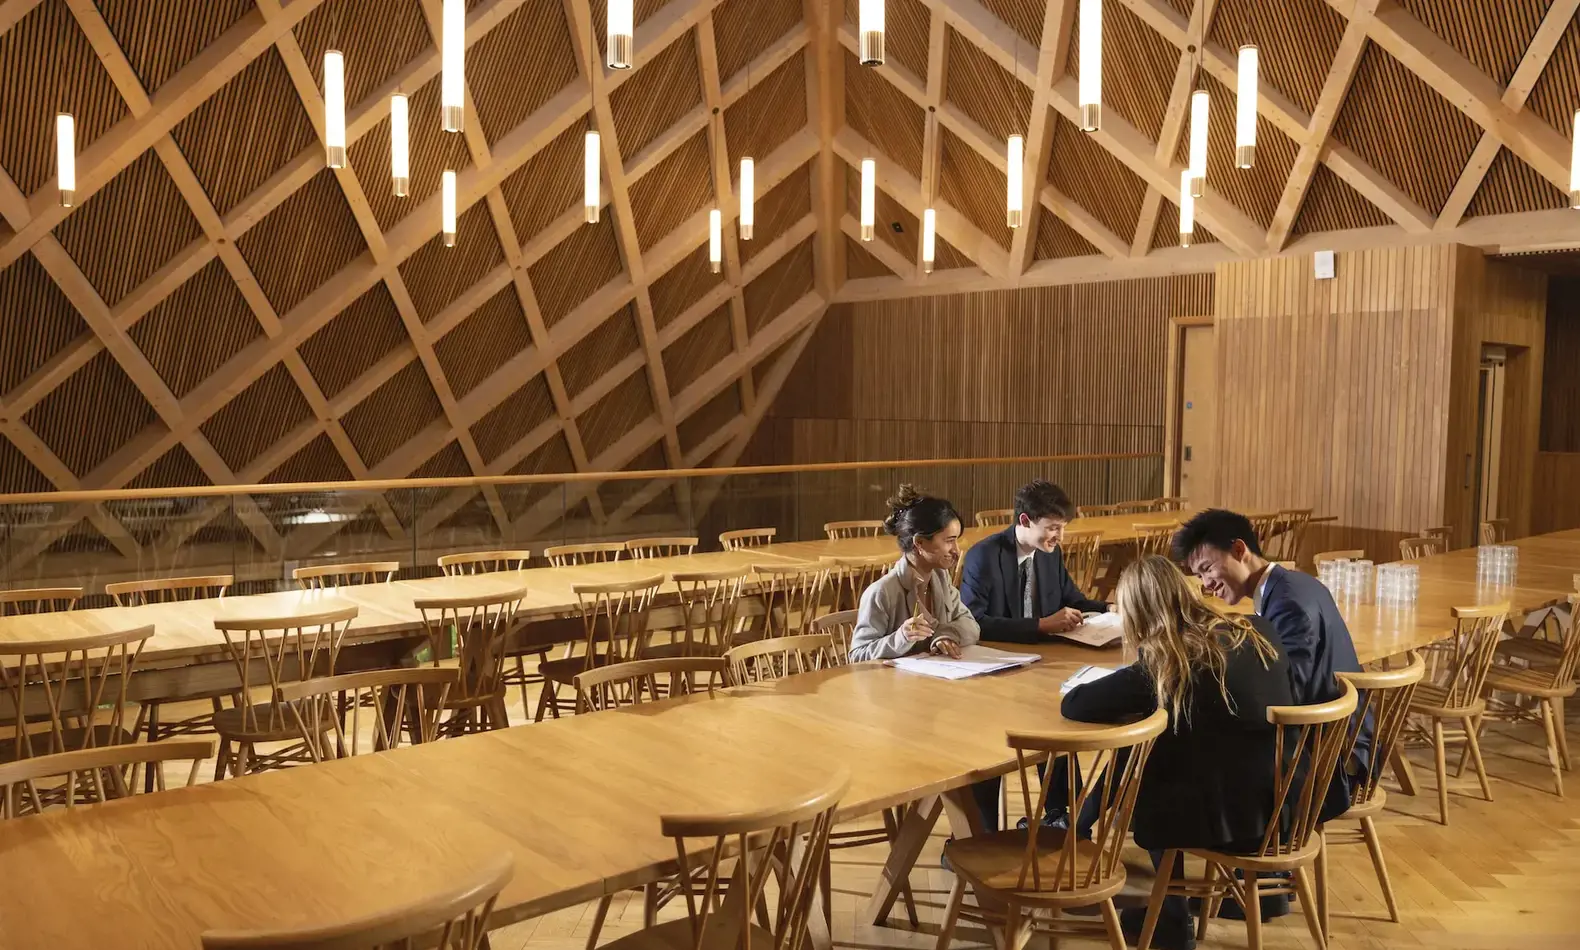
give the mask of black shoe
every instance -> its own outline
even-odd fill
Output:
[[[1069,824],[1068,814],[1065,810],[1045,815],[1041,823],[1043,827],[1068,830]],[[1029,825],[1028,819],[1024,817],[1017,822],[1017,830],[1026,830]]]
[[[945,871],[953,873],[952,867],[947,858],[947,851],[941,853],[940,858],[940,867]],[[947,848],[948,843],[954,840],[953,835],[946,839],[945,846]]]
[[[1194,919],[1188,916],[1182,920],[1160,917],[1150,945],[1157,950],[1195,950]],[[1127,943],[1132,946],[1138,943],[1145,921],[1147,908],[1125,908],[1120,910],[1121,929]]]

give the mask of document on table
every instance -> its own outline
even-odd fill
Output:
[[[896,668],[942,679],[957,680],[1024,666],[1039,660],[1040,656],[1036,654],[1017,654],[977,645],[962,648],[961,655],[958,659],[935,655],[924,655],[904,657],[890,661]]]
[[[1123,636],[1123,630],[1119,615],[1115,613],[1089,614],[1081,626],[1056,636],[1083,645],[1098,648],[1106,647],[1121,640]]]
[[[1070,691],[1078,686],[1097,681],[1113,673],[1114,669],[1099,667],[1089,665],[1083,667],[1061,685],[1061,695]]]

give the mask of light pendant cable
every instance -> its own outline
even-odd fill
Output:
[[[871,158],[864,158],[861,162],[860,205],[860,234],[862,242],[871,242],[875,236],[876,161]]]
[[[862,66],[882,66],[885,61],[885,0],[859,0],[859,58]]]
[[[1097,131],[1101,128],[1102,76],[1102,0],[1081,0],[1079,11],[1079,51],[1078,100],[1080,111],[1080,125],[1083,131]]]
[[[607,8],[607,65],[614,69],[631,69],[634,50],[634,0],[609,0]]]
[[[1243,169],[1252,168],[1255,162],[1259,83],[1259,49],[1252,44],[1240,47],[1238,54],[1236,120],[1236,167]]]
[[[1189,166],[1190,176],[1189,194],[1198,198],[1203,196],[1207,171],[1210,100],[1208,92],[1204,89],[1197,89],[1191,97],[1190,122]]]
[[[345,72],[343,53],[337,49],[328,49],[324,55],[323,71],[324,93],[324,130],[327,165],[334,170],[346,167]]]
[[[441,40],[442,47],[441,66],[441,109],[442,127],[445,131],[458,132],[463,131],[464,115],[464,98],[465,0],[443,0]]]

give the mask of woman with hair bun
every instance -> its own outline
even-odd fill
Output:
[[[863,592],[849,652],[850,662],[901,657],[912,653],[927,652],[952,657],[960,656],[960,648],[976,644],[981,636],[976,620],[962,602],[950,576],[960,557],[961,518],[948,501],[924,495],[913,486],[905,483],[889,502],[891,513],[884,526],[896,539],[902,555],[893,568]]]

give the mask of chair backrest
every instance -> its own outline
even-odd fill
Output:
[[[1112,506],[1115,514],[1131,514],[1144,513],[1153,511],[1153,502],[1149,500],[1131,500],[1118,503]]]
[[[787,676],[843,665],[843,657],[838,653],[839,647],[834,637],[828,634],[809,634],[761,640],[734,647],[725,655],[729,665],[730,686],[772,681]]]
[[[399,561],[375,561],[354,563],[320,565],[297,568],[292,571],[292,577],[305,589],[323,589],[391,582],[400,568]]]
[[[1406,560],[1413,560],[1444,553],[1444,548],[1440,539],[1436,537],[1421,536],[1412,538],[1400,539],[1399,546],[1401,557]]]
[[[1484,692],[1484,684],[1496,653],[1496,647],[1511,607],[1507,601],[1495,604],[1451,609],[1456,621],[1456,630],[1446,641],[1433,645],[1434,664],[1428,674],[1433,684],[1445,690],[1444,706],[1454,708],[1470,707],[1479,701]]]
[[[806,633],[817,614],[818,605],[827,575],[823,565],[806,562],[754,563],[751,570],[764,608],[764,636],[774,637]]]
[[[1014,522],[1014,508],[1008,509],[996,509],[979,511],[974,514],[974,522],[977,527],[1002,526],[1007,526]]]
[[[291,705],[297,725],[314,762],[340,757],[342,749],[349,756],[399,747],[403,734],[416,742],[432,742],[437,736],[438,717],[459,681],[460,671],[452,668],[419,667],[364,671],[317,678],[281,686],[278,699]],[[363,744],[362,709],[371,708],[371,749]],[[339,713],[341,696],[349,700],[349,724]],[[332,723],[332,742],[325,742],[324,722]]]
[[[615,663],[638,659],[646,644],[649,615],[653,601],[667,579],[666,575],[659,574],[636,580],[606,583],[574,585],[572,589],[577,599],[583,624],[586,655],[591,658],[597,654],[600,642],[604,647],[603,654],[608,662]]]
[[[738,625],[741,594],[749,572],[745,567],[735,570],[704,572],[683,572],[670,575],[678,589],[684,624],[676,633],[687,654],[717,656],[730,647]]]
[[[693,554],[700,540],[696,537],[655,537],[629,540],[624,543],[629,557],[636,559],[683,556]]]
[[[731,530],[719,534],[719,540],[723,549],[727,551],[739,550],[744,548],[764,546],[771,543],[777,534],[777,529],[773,527]]]
[[[1100,558],[1102,535],[1101,530],[1081,531],[1066,530],[1059,543],[1066,569],[1079,590],[1089,594],[1093,591]]]
[[[1507,539],[1508,527],[1509,523],[1508,519],[1500,519],[1483,520],[1479,526],[1479,544],[1484,545],[1503,544]]]
[[[813,635],[822,635],[831,637],[835,644],[835,665],[844,665],[848,656],[850,645],[859,612],[855,608],[825,615],[812,622],[811,629]]]
[[[599,563],[617,560],[625,550],[625,542],[597,542],[544,547],[543,554],[549,561],[551,566],[560,567]]]
[[[1296,706],[1269,706],[1266,719],[1275,726],[1274,787],[1273,815],[1288,814],[1288,822],[1274,820],[1269,823],[1259,853],[1264,856],[1291,855],[1304,849],[1319,826],[1323,807],[1333,774],[1347,746],[1350,718],[1357,707],[1357,689],[1352,683],[1343,682],[1341,696],[1328,702]]]
[[[1440,540],[1440,553],[1445,553],[1453,549],[1452,539],[1453,525],[1443,525],[1424,529],[1420,532],[1421,536],[1436,538]]]
[[[277,617],[215,619],[215,626],[223,635],[227,653],[234,664],[242,683],[250,687],[266,685],[261,678],[266,677],[270,695],[277,696],[284,685],[332,674],[343,638],[358,613],[358,607],[347,606],[325,610]],[[256,704],[243,704],[242,728],[249,731],[295,728],[295,721],[285,707],[275,703],[265,704],[264,718],[260,721]]]
[[[1318,566],[1326,562],[1336,560],[1362,560],[1366,558],[1366,551],[1359,549],[1351,549],[1322,552],[1313,555],[1313,563]]]
[[[454,553],[441,556],[437,559],[437,566],[448,576],[454,576],[522,570],[528,566],[532,556],[530,549]]]
[[[1085,505],[1077,506],[1077,513],[1078,517],[1104,517],[1116,514],[1118,509],[1118,505],[1110,504],[1101,504],[1097,505]]]
[[[155,631],[151,624],[106,634],[25,642],[0,642],[0,721],[14,726],[14,737],[0,744],[0,748],[11,747],[9,755],[0,753],[0,758],[23,758],[133,742],[134,738],[123,727],[128,687],[143,644]]]
[[[1163,524],[1154,523],[1136,524],[1132,526],[1136,536],[1137,557],[1153,555],[1167,555],[1171,539],[1181,526],[1176,521]]]
[[[827,609],[837,611],[857,608],[863,592],[893,566],[893,559],[886,556],[856,557],[824,556],[819,558],[819,563],[825,567],[824,589],[826,593]]]
[[[1569,629],[1562,638],[1562,645],[1557,663],[1553,669],[1553,688],[1559,689],[1574,681],[1580,669],[1580,628],[1575,627],[1576,619],[1580,617],[1580,592],[1568,596],[1569,609]]]
[[[1099,817],[1090,842],[1080,841],[1077,835],[1065,835],[1056,860],[1038,857],[1040,835],[1028,834],[1016,889],[1024,891],[1066,891],[1098,887],[1124,873],[1121,855],[1127,839],[1133,807],[1147,759],[1157,736],[1168,726],[1168,713],[1160,709],[1138,722],[1095,729],[1088,727],[1008,733],[1008,745],[1015,750],[1019,771],[1022,800],[1028,815],[1042,815],[1061,775],[1066,781],[1060,792],[1072,814],[1091,814],[1088,802],[1095,801]],[[1045,756],[1070,758],[1072,768],[1043,770],[1039,789],[1034,794],[1027,776],[1027,767]],[[1078,755],[1093,756],[1088,768],[1072,767]]]
[[[222,597],[235,578],[230,574],[164,578],[119,582],[105,585],[105,593],[113,598],[119,606],[138,606],[146,604],[206,599]]]
[[[1274,545],[1274,539],[1280,524],[1277,512],[1270,513],[1257,513],[1247,515],[1257,539],[1259,547],[1261,547],[1265,555],[1270,546]]]
[[[1186,499],[1178,497],[1162,497],[1152,501],[1152,510],[1159,512],[1176,511],[1180,511],[1184,510]]]
[[[513,874],[513,857],[504,853],[428,897],[375,916],[322,926],[273,931],[232,931],[203,933],[202,950],[414,950],[418,947],[433,947],[437,950],[476,950],[487,945],[488,920],[498,896]]]
[[[883,520],[852,520],[828,522],[823,526],[829,540],[834,540],[859,537],[877,537],[882,533],[884,524]]]
[[[1272,555],[1268,554],[1269,540],[1262,540],[1264,557],[1276,560],[1298,561],[1300,552],[1303,548],[1314,509],[1284,509],[1277,512],[1273,536],[1271,540]]]
[[[521,602],[527,593],[527,587],[519,586],[482,595],[415,599],[414,604],[421,614],[437,664],[441,649],[453,631],[457,639],[458,679],[448,698],[451,706],[489,699],[502,698],[504,694],[503,665],[510,634],[514,631]]]
[[[691,929],[690,947],[717,950],[799,950],[808,942],[808,920],[820,885],[828,866],[828,844],[837,806],[849,785],[848,773],[842,772],[809,793],[766,808],[716,815],[665,815],[660,818],[661,830],[676,841],[681,881],[696,881],[697,886],[683,887]],[[750,935],[754,916],[770,933],[771,946],[765,947]],[[771,914],[768,907],[770,877],[774,883],[775,906]],[[705,850],[690,838],[711,842]]]
[[[722,686],[726,672],[726,660],[722,657],[672,657],[624,662],[594,668],[574,676],[578,714],[632,705],[669,696],[687,695],[700,692],[712,693],[716,686]],[[668,676],[667,690],[661,695],[658,678]]]
[[[1336,674],[1340,680],[1351,684],[1358,690],[1361,715],[1351,717],[1348,735],[1339,762],[1350,763],[1364,725],[1368,720],[1374,724],[1367,770],[1363,772],[1351,772],[1351,806],[1364,805],[1373,800],[1394,749],[1408,718],[1409,706],[1417,685],[1424,678],[1425,664],[1419,656],[1411,653],[1407,664],[1400,668],[1380,671],[1344,672]]]
[[[0,592],[0,616],[9,616],[74,610],[84,591],[82,587],[60,587],[7,590]]]
[[[70,810],[80,804],[90,804],[126,797],[141,791],[140,769],[154,769],[155,787],[162,792],[167,787],[162,765],[166,762],[190,760],[186,785],[193,785],[201,762],[214,755],[215,743],[209,739],[179,739],[153,743],[138,743],[84,749],[26,758],[0,764],[0,819],[35,814],[56,803]],[[51,779],[50,786],[41,791],[36,783]],[[64,780],[57,786],[52,780]]]

